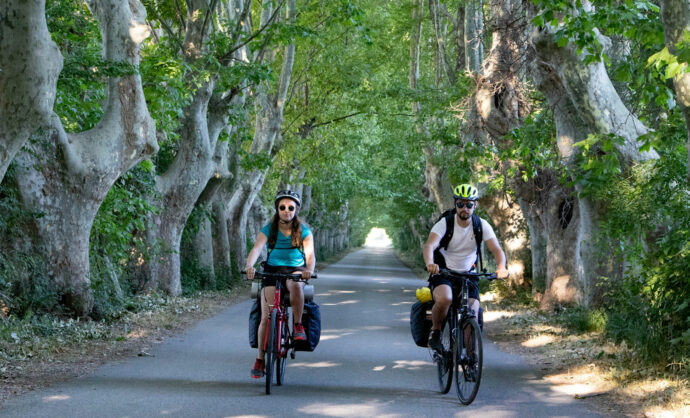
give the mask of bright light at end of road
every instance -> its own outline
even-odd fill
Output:
[[[372,228],[366,239],[365,244],[366,247],[378,247],[380,248],[389,247],[393,244],[391,240],[386,233],[385,229],[374,227],[376,228]]]

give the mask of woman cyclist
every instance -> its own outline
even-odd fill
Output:
[[[313,240],[313,235],[307,225],[303,224],[298,216],[301,200],[299,194],[289,190],[278,191],[274,201],[276,211],[271,222],[263,227],[257,237],[254,246],[248,255],[245,265],[245,269],[248,279],[253,279],[256,271],[253,267],[261,253],[262,249],[266,246],[268,253],[264,268],[265,273],[301,274],[302,279],[309,279],[314,271],[315,263]],[[260,378],[264,376],[265,368],[263,342],[265,338],[269,308],[274,303],[275,285],[275,279],[266,278],[262,280],[261,301],[261,320],[258,331],[258,354],[251,372],[252,378]],[[293,337],[295,341],[306,340],[306,336],[304,328],[300,322],[304,305],[303,287],[305,283],[288,280],[283,285],[289,292],[294,321],[293,328]]]

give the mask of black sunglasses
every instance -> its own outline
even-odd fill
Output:
[[[456,207],[461,209],[464,207],[468,208],[466,209],[471,209],[474,207],[474,203],[471,202],[465,203],[459,201],[456,203]]]
[[[280,205],[279,208],[281,211],[285,211],[286,209],[292,212],[296,209],[295,208],[294,206],[290,206]]]

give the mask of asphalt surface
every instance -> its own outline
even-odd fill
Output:
[[[446,396],[438,393],[435,367],[427,350],[414,345],[409,331],[409,309],[414,300],[414,290],[423,283],[398,261],[390,249],[368,248],[353,253],[319,273],[319,279],[312,281],[322,316],[322,340],[314,353],[297,352],[297,359],[288,360],[285,385],[273,388],[270,397],[264,393],[264,380],[250,379],[250,370],[256,354],[247,341],[247,323],[250,301],[235,305],[215,317],[201,322],[185,333],[155,346],[148,357],[137,357],[103,366],[93,374],[7,401],[0,408],[0,417],[223,417],[314,416],[325,417],[412,416],[579,417],[599,416],[571,397],[553,391],[520,357],[500,352],[491,341],[484,341],[484,371],[477,399],[467,408],[458,402],[454,386]]]

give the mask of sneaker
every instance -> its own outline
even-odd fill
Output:
[[[429,337],[428,342],[428,347],[438,352],[443,352],[443,347],[441,341],[441,331],[439,330],[432,330]]]
[[[303,325],[300,323],[295,323],[294,326],[293,333],[293,337],[295,341],[306,341],[306,334]]]
[[[260,359],[256,359],[253,367],[251,371],[251,377],[257,379],[263,377],[265,374],[265,364],[264,360]]]

